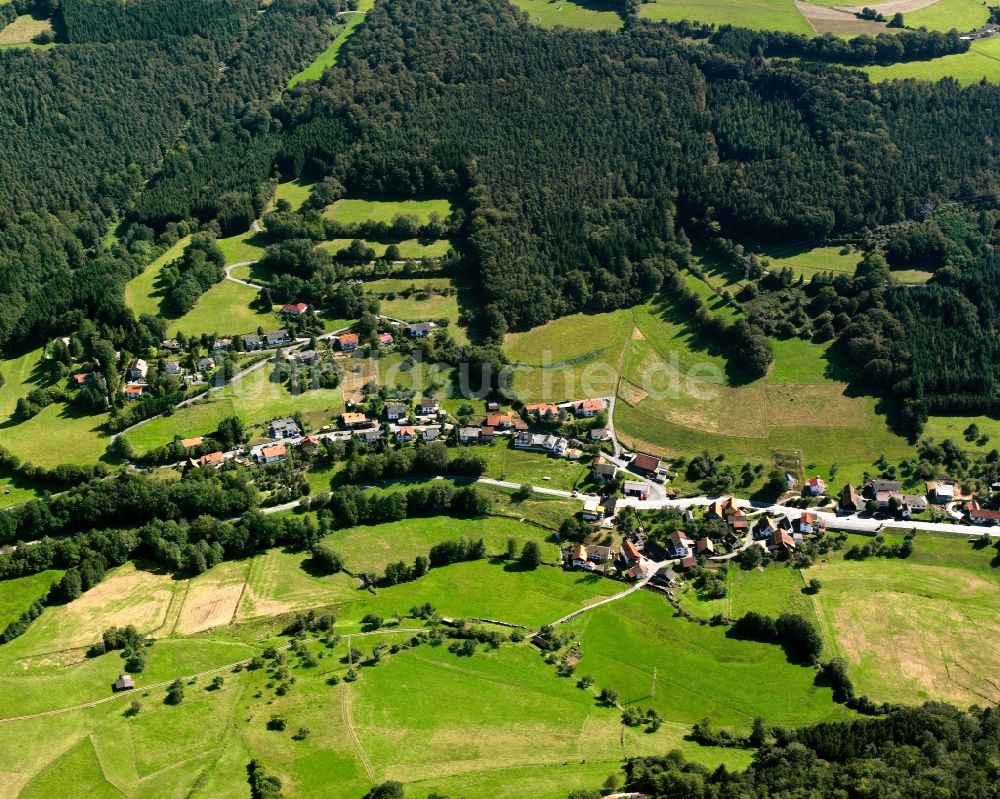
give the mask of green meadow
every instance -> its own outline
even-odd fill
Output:
[[[964,535],[918,533],[913,554],[906,560],[874,558],[859,562],[833,556],[808,571],[805,576],[821,578],[823,588],[814,598],[830,652],[847,658],[856,691],[881,700],[917,704],[928,699],[941,699],[960,705],[1000,701],[1000,690],[991,676],[1000,668],[1000,629],[994,610],[1000,597],[1000,576],[991,561],[996,552],[991,548],[976,549]],[[888,534],[887,541],[899,541],[901,536]]]
[[[415,239],[406,239],[395,243],[399,250],[402,259],[411,259],[430,258],[435,259],[443,257],[451,248],[451,243],[446,239],[427,241]],[[334,239],[322,242],[317,246],[335,253],[346,248],[352,243],[353,239]],[[390,243],[367,240],[363,240],[364,244],[374,250],[376,257],[383,257]]]
[[[904,21],[907,26],[913,28],[925,27],[931,30],[948,31],[954,28],[963,33],[977,29],[986,24],[989,16],[987,5],[979,0],[938,0],[930,5],[919,10],[904,13]]]
[[[1000,36],[973,42],[969,51],[965,53],[950,55],[926,61],[915,61],[895,64],[888,66],[875,66],[863,68],[874,82],[896,79],[912,79],[936,81],[949,76],[966,86],[984,79],[995,83],[1000,79]]]
[[[814,31],[806,19],[796,10],[793,0],[749,0],[745,2],[734,2],[726,0],[655,0],[640,7],[640,17],[647,19],[676,21],[687,20],[719,24],[729,24],[740,27],[786,31],[814,36]]]
[[[413,215],[423,224],[429,222],[431,214],[437,213],[443,220],[450,215],[454,207],[452,201],[448,199],[377,199],[345,198],[337,201],[325,209],[324,215],[346,225],[354,225],[367,221],[391,223],[396,216],[405,215]]]
[[[140,274],[128,281],[125,287],[125,301],[137,316],[143,314],[160,315],[162,294],[157,287],[157,282],[164,266],[180,258],[190,240],[189,236],[179,240],[145,268]]]
[[[289,79],[287,88],[292,88],[300,82],[319,79],[327,68],[336,65],[340,49],[354,31],[364,21],[364,13],[373,7],[375,0],[359,0],[356,11],[348,16],[346,24],[335,26],[331,32],[333,36],[331,43],[310,65]],[[345,15],[340,15],[338,19],[343,20]]]
[[[36,574],[4,581],[0,593],[0,629],[16,619],[30,607],[32,603],[41,599],[45,596],[53,582],[57,581],[62,575],[62,570],[47,570]]]
[[[527,13],[531,21],[546,28],[561,26],[591,30],[616,30],[622,27],[622,20],[614,3],[591,0],[577,4],[571,0],[511,0],[515,5]]]
[[[849,711],[832,703],[830,689],[814,686],[814,669],[788,663],[780,647],[727,638],[723,628],[694,624],[677,615],[663,597],[647,592],[636,592],[619,601],[590,611],[569,624],[580,643],[582,656],[575,673],[592,675],[597,686],[616,689],[621,702],[656,708],[668,722],[687,726],[707,716],[716,724],[747,730],[755,715],[781,725],[798,725],[851,716]]]
[[[182,330],[187,336],[199,336],[203,333],[235,334],[255,331],[260,325],[268,329],[275,329],[281,326],[273,314],[257,307],[258,289],[223,279],[201,295],[194,307],[183,316],[168,323],[171,336]]]
[[[382,573],[388,563],[402,560],[410,564],[417,555],[427,555],[433,546],[443,541],[461,537],[473,540],[482,539],[490,555],[499,555],[505,552],[508,539],[513,537],[521,546],[530,539],[540,543],[544,560],[550,563],[559,563],[559,551],[557,546],[549,541],[549,533],[514,519],[489,517],[467,520],[458,520],[442,517],[428,519],[422,518],[369,526],[365,525],[334,532],[324,539],[324,546],[332,550],[345,553],[345,567],[353,572]]]

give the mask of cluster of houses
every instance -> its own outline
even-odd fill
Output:
[[[839,509],[841,513],[851,514],[874,508],[878,511],[896,513],[901,519],[910,519],[914,513],[921,513],[928,509],[929,504],[945,507],[961,503],[961,515],[956,511],[952,513],[954,518],[963,518],[971,524],[978,526],[991,526],[1000,524],[1000,511],[983,507],[977,497],[966,495],[958,484],[948,480],[930,481],[926,482],[926,495],[904,493],[900,481],[884,479],[874,479],[864,486],[860,494],[852,484],[844,485],[839,498]]]

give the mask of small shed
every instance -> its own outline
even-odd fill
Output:
[[[135,689],[135,684],[132,675],[122,674],[118,678],[113,685],[113,690],[116,692]]]

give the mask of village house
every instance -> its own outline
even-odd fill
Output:
[[[557,418],[559,414],[559,408],[555,405],[548,403],[534,403],[525,405],[525,412],[530,415],[540,418]]]
[[[945,505],[954,501],[956,497],[955,487],[954,483],[941,481],[935,482],[927,482],[927,488],[928,492],[933,498],[934,504]]]
[[[894,480],[880,479],[872,480],[866,487],[865,494],[871,498],[875,498],[878,493],[883,492],[900,495],[902,491],[902,487],[900,482]]]
[[[863,502],[852,484],[847,483],[841,491],[839,505],[841,511],[848,513],[856,513],[863,508]]]
[[[202,357],[197,362],[197,368],[200,373],[204,373],[215,368],[216,364],[213,358],[207,357]]]
[[[694,555],[689,555],[680,559],[679,563],[677,565],[678,568],[685,571],[693,567],[698,563]]]
[[[377,335],[377,341],[380,347],[384,347],[389,345],[393,343],[394,339],[393,334],[386,332],[382,332]]]
[[[804,493],[813,496],[818,496],[822,494],[826,491],[826,483],[818,476],[805,480]]]
[[[305,435],[299,442],[299,446],[303,449],[316,454],[319,450],[321,445],[321,441],[318,437],[311,435]]]
[[[125,384],[123,391],[125,398],[129,400],[139,399],[143,396],[146,386],[142,384],[130,384]]]
[[[707,506],[705,513],[705,518],[709,520],[723,520],[729,515],[737,511],[732,497],[724,496],[717,498]]]
[[[386,403],[385,409],[386,411],[386,416],[389,421],[395,421],[407,418],[409,410],[406,404],[396,402]]]
[[[775,517],[764,515],[759,518],[754,524],[751,529],[754,540],[763,541],[771,539],[776,531],[780,530],[789,531],[791,527],[789,520],[785,517]]]
[[[771,537],[767,546],[770,551],[790,551],[796,549],[796,543],[790,534],[785,529],[779,528],[773,531]]]
[[[982,508],[978,500],[974,498],[966,506],[966,512],[971,523],[978,526],[993,526],[1000,522],[1000,511]]]
[[[615,479],[619,468],[612,462],[603,456],[599,455],[594,458],[592,465],[592,471],[593,477],[597,482],[602,483]]]
[[[714,555],[716,551],[713,541],[709,537],[705,537],[698,540],[695,544],[695,553],[699,556],[703,555],[708,556]]]
[[[611,559],[611,548],[607,546],[597,545],[589,545],[586,549],[587,559],[594,563],[601,564],[608,563]]]
[[[166,350],[175,352],[179,351],[183,348],[180,342],[175,338],[170,338],[172,339],[163,340],[161,344],[161,348]]]
[[[645,500],[648,499],[648,484],[638,481],[625,481],[623,485],[623,493],[627,496],[636,497],[641,500]]]
[[[204,436],[196,436],[198,437],[183,438],[180,440],[180,444],[184,449],[199,446],[204,442]]]
[[[311,364],[317,359],[318,353],[314,350],[308,349],[297,352],[294,356],[295,360],[302,364]]]
[[[352,432],[352,436],[369,445],[377,445],[381,443],[384,435],[383,431],[378,428],[370,428]]]
[[[294,419],[289,417],[285,418],[273,420],[269,426],[269,434],[272,439],[280,439],[294,437],[301,435],[301,430]]]
[[[643,557],[629,569],[625,574],[626,578],[633,581],[640,581],[652,576],[657,565]]]
[[[280,346],[290,342],[291,338],[287,330],[281,329],[279,330],[265,333],[265,340],[268,346]]]
[[[209,465],[220,466],[225,462],[225,456],[220,450],[212,453],[207,454],[200,457],[198,463],[201,468]]]
[[[281,313],[285,315],[296,316],[302,315],[308,312],[309,306],[305,303],[299,302],[297,303],[289,303],[284,305],[281,310]]]
[[[232,338],[218,338],[213,341],[212,350],[216,352],[229,350],[232,346]]]
[[[441,434],[441,427],[437,426],[426,426],[421,431],[421,437],[423,441],[430,442],[438,440]]]
[[[133,381],[140,381],[146,379],[148,372],[148,365],[146,361],[142,359],[135,359],[132,364],[129,371],[129,379]]]
[[[246,334],[242,336],[243,345],[245,350],[250,351],[258,350],[262,348],[263,344],[261,337],[257,334]]]
[[[475,427],[464,427],[459,429],[458,436],[460,444],[470,444],[479,443],[482,432],[481,428]]]
[[[494,428],[487,426],[483,426],[481,433],[481,439],[482,443],[492,445],[496,434],[496,432]]]
[[[660,460],[650,455],[640,453],[635,455],[631,463],[631,470],[651,476],[655,474],[660,466]]]
[[[338,349],[343,352],[350,352],[356,350],[359,345],[359,335],[356,333],[344,333],[336,338],[337,346]]]
[[[605,428],[592,428],[589,432],[590,439],[594,441],[605,441],[610,440],[610,431]]]
[[[743,536],[749,528],[749,520],[743,513],[734,509],[726,518],[726,522],[736,535]]]
[[[591,418],[604,408],[604,404],[602,400],[598,399],[589,399],[573,403],[572,406],[577,417],[586,418]]]
[[[668,554],[671,558],[678,558],[682,559],[691,555],[692,548],[694,545],[692,541],[686,537],[685,532],[676,530],[671,533],[666,542]]]
[[[641,554],[632,541],[624,539],[620,549],[616,556],[616,562],[620,569],[624,570],[629,568],[640,560]]]
[[[83,373],[78,373],[73,376],[73,382],[78,387],[82,387],[88,385],[91,381],[93,376],[93,372],[81,372]]]
[[[165,373],[168,375],[180,375],[183,371],[179,362],[180,361],[166,361],[164,367]]]
[[[799,517],[797,526],[800,534],[811,534],[822,528],[823,523],[818,514],[810,512],[804,512]]]
[[[589,565],[589,561],[586,548],[581,544],[577,544],[571,549],[569,557],[570,565],[574,568],[584,568]]]
[[[422,397],[417,404],[417,414],[422,416],[435,415],[440,414],[441,406],[437,400],[429,397]]]
[[[407,325],[407,331],[410,336],[416,338],[423,338],[429,336],[436,326],[433,322],[421,322],[419,323],[412,323]]]
[[[511,414],[494,413],[487,416],[485,424],[496,429],[504,430],[508,430],[513,427],[514,421]]]
[[[590,522],[596,522],[602,520],[605,514],[605,510],[601,503],[600,497],[588,497],[584,503],[582,513],[582,520]]]
[[[285,459],[287,452],[286,447],[284,443],[279,443],[273,445],[262,447],[259,452],[258,461],[264,464],[270,464],[280,462]]]
[[[877,504],[878,510],[888,510],[893,504],[894,499],[897,505],[902,505],[902,494],[897,491],[881,490],[883,491],[876,491],[874,498]]]
[[[567,451],[568,443],[565,439],[554,435],[549,435],[544,437],[542,444],[543,449],[557,455],[562,455]]]
[[[651,579],[651,583],[666,588],[671,588],[679,582],[679,577],[673,569],[667,566],[663,566],[656,572],[655,576]]]
[[[416,435],[416,428],[412,426],[404,426],[398,428],[396,432],[396,440],[398,443],[405,444],[413,441]]]
[[[369,425],[369,420],[364,413],[354,412],[345,412],[340,415],[340,420],[341,424],[344,429],[352,429],[361,427],[365,427]]]
[[[927,508],[927,497],[920,494],[903,494],[903,501],[900,510],[906,509],[910,513],[923,513]]]

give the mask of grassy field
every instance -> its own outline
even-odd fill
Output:
[[[708,618],[720,613],[731,618],[737,618],[752,610],[775,617],[784,612],[795,612],[815,622],[816,614],[809,597],[802,592],[808,574],[779,563],[746,571],[733,563],[726,572],[728,593],[723,599],[707,599],[699,596],[692,587],[681,595],[680,600],[686,609],[699,617]]]
[[[47,570],[34,575],[7,580],[0,582],[0,629],[4,628],[7,624],[15,620],[30,607],[32,603],[39,600],[45,596],[53,582],[57,581],[64,573],[60,570]]]
[[[749,0],[745,2],[734,2],[730,0],[657,0],[640,6],[640,17],[647,19],[676,21],[687,20],[719,24],[729,24],[740,27],[786,31],[808,35],[814,35],[812,27],[796,9],[792,0]]]
[[[806,572],[821,579],[824,586],[815,599],[823,623],[824,637],[835,653],[848,659],[857,692],[884,701],[918,703],[928,698],[943,699],[963,706],[973,703],[996,703],[1000,698],[1000,688],[992,677],[1000,668],[1000,628],[994,611],[1000,596],[1000,578],[991,563],[994,549],[975,550],[963,535],[918,534],[914,553],[907,561],[872,558],[859,563],[834,556]]]
[[[372,610],[387,618],[398,612],[405,615],[411,607],[429,601],[443,616],[455,618],[484,618],[533,627],[540,627],[572,611],[621,590],[622,584],[596,576],[565,572],[560,568],[544,566],[534,571],[524,571],[498,562],[474,561],[433,569],[420,580],[378,590],[377,594],[342,608],[342,618],[347,624],[359,622],[365,613]],[[461,534],[462,526],[455,524],[455,535]]]
[[[331,31],[333,38],[329,46],[307,67],[295,75],[288,81],[287,88],[292,88],[300,82],[319,79],[327,68],[336,65],[340,49],[354,31],[364,21],[364,13],[372,8],[375,0],[359,0],[356,12],[349,16],[345,25],[338,25]]]
[[[0,363],[0,370],[6,381],[0,388],[0,443],[24,461],[49,468],[65,463],[93,463],[103,458],[109,439],[103,428],[106,416],[82,413],[77,409],[61,402],[49,405],[32,418],[23,421],[14,416],[17,400],[42,384],[37,368],[43,354],[42,349],[35,349],[15,359]],[[16,500],[16,492],[29,489],[23,485],[12,490],[12,494],[0,496],[0,505]]]
[[[127,433],[126,437],[140,452],[168,443],[177,435],[186,437],[208,433],[214,430],[222,419],[234,415],[240,416],[247,425],[263,424],[275,418],[301,411],[308,426],[313,429],[328,422],[344,408],[342,388],[309,390],[294,396],[285,387],[269,382],[269,366],[265,366],[190,405],[177,410],[171,415],[154,419]]]
[[[813,686],[814,672],[810,668],[788,664],[780,647],[726,638],[724,628],[695,625],[674,614],[663,597],[639,591],[615,603],[594,610],[569,623],[580,642],[583,655],[575,673],[593,675],[597,686],[618,689],[621,702],[655,707],[668,722],[687,725],[707,716],[717,724],[746,729],[757,714],[775,724],[796,725],[849,716],[849,712],[831,702],[829,689]],[[768,684],[781,686],[775,690],[755,690],[748,688]],[[656,670],[655,699],[652,695],[654,666]]]
[[[358,583],[344,573],[321,577],[310,574],[302,565],[311,557],[305,553],[291,553],[275,549],[251,559],[245,588],[236,615],[237,620],[243,620],[286,613],[293,611],[339,603],[356,599]]]
[[[400,251],[400,255],[403,259],[440,258],[446,255],[451,246],[451,242],[446,239],[431,241],[422,241],[415,238],[395,242]],[[335,253],[347,247],[352,243],[353,239],[334,239],[322,242],[317,246]],[[383,257],[390,243],[367,240],[363,240],[366,246],[375,251],[376,257]]]
[[[359,224],[366,221],[383,222],[389,223],[398,215],[412,215],[417,217],[421,224],[428,222],[432,213],[437,213],[443,220],[450,215],[454,207],[452,201],[447,199],[415,199],[383,200],[352,198],[345,198],[335,202],[324,211],[326,216],[346,225]]]
[[[14,21],[0,31],[0,47],[30,44],[35,36],[46,31],[52,32],[52,25],[50,19],[36,19],[30,15],[20,15]]]
[[[170,334],[175,335],[179,330],[190,336],[199,336],[203,333],[226,333],[233,334],[254,331],[260,326],[273,330],[280,326],[273,315],[256,307],[257,289],[227,280],[222,280],[200,296],[195,306],[185,315],[169,323]]]
[[[388,563],[401,560],[411,564],[417,555],[427,555],[433,546],[444,541],[462,537],[473,540],[482,539],[490,555],[499,555],[505,551],[508,538],[514,537],[521,545],[528,540],[538,541],[542,547],[543,558],[549,563],[558,563],[559,551],[556,545],[548,541],[548,532],[512,519],[487,517],[478,519],[458,520],[445,517],[408,519],[403,521],[371,526],[364,525],[334,532],[323,540],[324,546],[343,554],[346,568],[353,572],[382,573]]]
[[[252,230],[244,233],[218,239],[217,243],[224,255],[226,264],[230,264],[258,260],[263,256],[267,241],[266,234],[256,233]],[[234,276],[241,277],[234,269]]]
[[[577,3],[570,0],[512,0],[513,4],[524,10],[529,16],[532,22],[547,28],[562,26],[591,30],[618,30],[622,25],[621,16],[617,13],[615,4],[598,0],[587,0]]]
[[[449,289],[453,287],[453,281],[449,278],[384,278],[364,283],[367,291],[374,293],[387,293],[391,292],[398,293],[408,290],[415,291],[429,291],[444,289]]]
[[[125,301],[137,316],[144,313],[155,315],[159,315],[162,295],[156,285],[162,269],[168,264],[180,258],[191,238],[185,237],[177,242],[146,267],[144,271],[126,283],[125,292]]]
[[[272,200],[272,206],[279,200],[287,200],[291,205],[293,211],[298,211],[308,199],[313,186],[313,182],[308,180],[299,179],[294,181],[285,182],[280,184],[276,187],[275,194]]]
[[[512,448],[505,439],[500,439],[491,447],[480,447],[475,451],[486,459],[488,476],[507,481],[566,490],[571,490],[581,485],[589,475],[589,465],[585,463],[570,461],[565,458],[550,457],[544,454],[523,451]]]
[[[916,61],[900,63],[887,66],[873,66],[863,69],[874,82],[895,79],[913,79],[936,81],[946,77],[952,77],[960,83],[966,85],[985,79],[995,83],[1000,81],[1000,36],[973,42],[968,52],[925,61]]]
[[[980,0],[938,0],[926,8],[904,14],[904,21],[907,26],[913,28],[925,27],[931,30],[948,31],[955,28],[963,33],[980,28],[988,21],[989,13],[986,5]]]
[[[30,485],[21,480],[9,477],[0,477],[0,508],[8,507],[19,504],[34,499],[38,496],[38,492]]]

